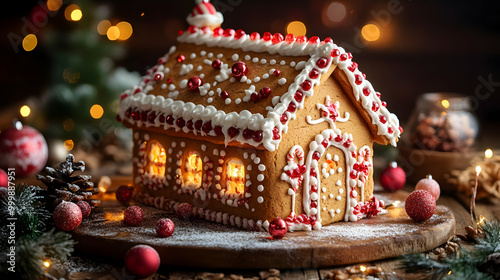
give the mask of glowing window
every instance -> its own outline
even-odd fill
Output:
[[[194,152],[190,152],[187,157],[185,162],[183,176],[183,181],[186,186],[199,188],[201,186],[202,176],[202,161],[200,155]]]
[[[235,159],[231,159],[227,164],[226,171],[226,193],[231,194],[243,194],[245,187],[245,171],[243,163],[239,160]]]
[[[146,170],[149,174],[158,175],[163,175],[165,174],[165,170],[166,156],[165,150],[161,144],[155,141],[151,143],[150,142],[148,157],[148,165]]]

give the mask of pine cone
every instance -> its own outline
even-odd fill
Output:
[[[92,195],[99,193],[98,189],[91,180],[91,175],[80,175],[72,176],[75,171],[83,172],[85,169],[85,163],[82,161],[74,162],[74,156],[70,153],[64,162],[59,163],[60,168],[46,167],[42,173],[37,174],[37,179],[44,183],[47,187],[44,195],[49,207],[56,207],[62,200],[74,202],[83,201],[87,201],[92,208],[99,205],[101,201],[97,200],[91,199]]]

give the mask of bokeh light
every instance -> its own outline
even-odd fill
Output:
[[[367,41],[375,41],[379,39],[380,37],[380,31],[378,27],[376,25],[372,24],[368,24],[364,25],[361,31],[362,37]]]
[[[29,35],[25,36],[22,42],[23,49],[28,52],[33,50],[37,45],[37,37],[33,34],[27,34]]]
[[[47,8],[51,11],[56,11],[60,9],[62,5],[63,0],[47,0]]]
[[[64,146],[66,149],[66,150],[70,151],[74,148],[74,144],[73,140],[69,139],[64,141]]]
[[[329,20],[333,22],[338,22],[342,21],[345,17],[347,13],[346,6],[341,3],[337,2],[333,2],[328,5],[326,13]]]
[[[118,39],[121,40],[127,40],[132,35],[133,31],[132,25],[129,23],[125,21],[121,21],[123,22],[119,22],[116,26],[119,30],[119,34]]]
[[[493,151],[491,149],[487,149],[486,151],[485,149],[485,157],[488,159],[492,158],[493,154]]]
[[[106,34],[109,40],[113,41],[118,39],[120,36],[120,31],[118,27],[116,26],[112,26],[107,30]]]
[[[72,5],[67,6],[64,12],[64,13],[66,20],[71,21],[79,21],[82,17],[82,12],[79,6],[75,4],[70,4]]]
[[[103,20],[99,22],[97,26],[97,30],[100,35],[105,35],[107,34],[107,30],[111,27],[111,22],[108,20]]]
[[[26,105],[23,105],[20,109],[20,113],[22,117],[28,117],[30,115],[31,111],[30,107]]]
[[[98,104],[94,104],[91,108],[90,110],[90,114],[92,118],[97,119],[101,118],[103,116],[104,112],[104,111],[102,106]]]
[[[446,100],[442,100],[441,102],[442,106],[446,109],[448,109],[450,105],[449,101],[445,99]]]
[[[45,266],[43,267],[49,268],[50,266],[50,262],[48,261],[44,261],[43,265]]]
[[[292,34],[296,36],[305,36],[307,31],[305,24],[299,21],[293,21],[289,23],[288,24],[286,28],[286,33],[288,34]]]

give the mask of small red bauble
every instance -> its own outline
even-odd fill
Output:
[[[269,232],[274,239],[280,239],[284,237],[287,232],[288,228],[288,227],[285,221],[282,219],[278,217],[279,218],[274,218],[270,223],[268,228]]]
[[[224,99],[229,98],[229,93],[226,91],[222,91],[220,94],[221,98]]]
[[[258,93],[257,92],[253,92],[250,96],[250,99],[254,102],[256,103],[257,102],[260,100],[260,97]]]
[[[212,63],[212,68],[215,69],[219,69],[221,68],[222,62],[220,59],[215,59]]]
[[[202,84],[203,82],[201,78],[197,76],[192,76],[188,81],[188,88],[193,91],[197,90]]]
[[[9,182],[8,180],[8,176],[6,172],[2,169],[0,169],[0,188],[8,188],[8,184]]]
[[[440,186],[438,182],[431,177],[433,176],[429,174],[427,177],[422,179],[418,181],[415,187],[415,190],[425,190],[429,192],[433,196],[435,200],[439,200],[438,199],[440,195]]]
[[[48,146],[42,134],[35,129],[27,125],[23,126],[20,122],[16,122],[14,126],[3,131],[0,135],[0,168],[7,170],[10,168],[15,168],[15,175],[19,177],[26,177],[37,173],[42,170],[47,162],[48,156]]]
[[[76,229],[80,224],[82,220],[82,213],[80,207],[76,204],[72,202],[62,201],[55,209],[53,213],[53,217],[56,227],[64,231],[70,231]]]
[[[263,98],[268,98],[272,91],[269,87],[265,87],[263,88],[259,91],[259,95]]]
[[[174,225],[173,221],[167,218],[162,218],[157,221],[155,229],[156,229],[157,234],[161,237],[168,237],[172,235],[175,229],[175,225]]]
[[[391,164],[384,170],[382,172],[380,176],[380,180],[382,187],[386,190],[391,191],[395,191],[399,190],[403,188],[406,182],[406,175],[404,171],[401,167],[397,166],[397,162],[391,162]]]
[[[405,208],[406,212],[410,218],[417,222],[421,222],[426,220],[430,218],[433,214],[436,208],[436,202],[432,194],[425,190],[416,190],[409,194],[405,202]]]
[[[136,226],[140,225],[143,219],[143,212],[141,208],[137,206],[130,206],[125,210],[124,215],[124,222],[128,225],[132,226]]]
[[[116,195],[116,199],[121,203],[125,205],[129,204],[129,203],[133,196],[134,188],[130,186],[125,185],[121,185],[117,190],[115,194]]]
[[[150,276],[154,274],[158,269],[160,265],[160,257],[157,251],[153,248],[147,245],[137,245],[128,250],[125,256],[125,266],[127,271],[132,274],[140,278],[145,278]]]
[[[88,202],[84,201],[80,201],[76,203],[77,205],[80,209],[82,213],[82,218],[85,218],[89,216],[91,212],[91,208]]]
[[[273,75],[277,77],[281,75],[281,70],[277,69],[275,71],[274,69]]]
[[[181,203],[178,208],[176,212],[179,217],[186,220],[190,219],[193,215],[193,206],[188,203]]]
[[[248,73],[248,69],[247,65],[243,62],[236,62],[232,67],[232,72],[233,76],[237,79],[241,79],[242,77]]]

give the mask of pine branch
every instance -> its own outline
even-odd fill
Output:
[[[446,258],[441,261],[431,259],[427,254],[414,254],[402,256],[402,262],[401,269],[403,269],[408,273],[421,274],[423,279],[441,279],[443,278],[452,280],[467,279],[476,279],[481,280],[492,279],[496,279],[498,271],[494,269],[484,269],[484,266],[492,266],[484,261],[492,254],[500,252],[500,223],[496,221],[491,222],[487,221],[481,227],[484,234],[477,238],[477,242],[471,251],[460,249],[459,254]]]
[[[62,262],[66,260],[71,254],[75,243],[71,238],[70,234],[61,231],[55,232],[53,228],[52,230],[41,234],[37,239],[21,238],[16,244],[16,276],[21,279],[39,279],[44,272],[43,269],[43,262],[49,259],[58,260]]]
[[[43,206],[43,197],[38,194],[42,189],[36,186],[24,185],[17,185],[13,199],[9,202],[9,197],[4,197],[0,202],[0,218],[1,224],[6,225],[9,223],[8,218],[16,218],[16,239],[26,235],[32,238],[39,236],[45,229],[46,225],[45,223],[50,219],[51,215]],[[0,239],[7,240],[9,232],[8,227],[2,227],[0,234]]]

